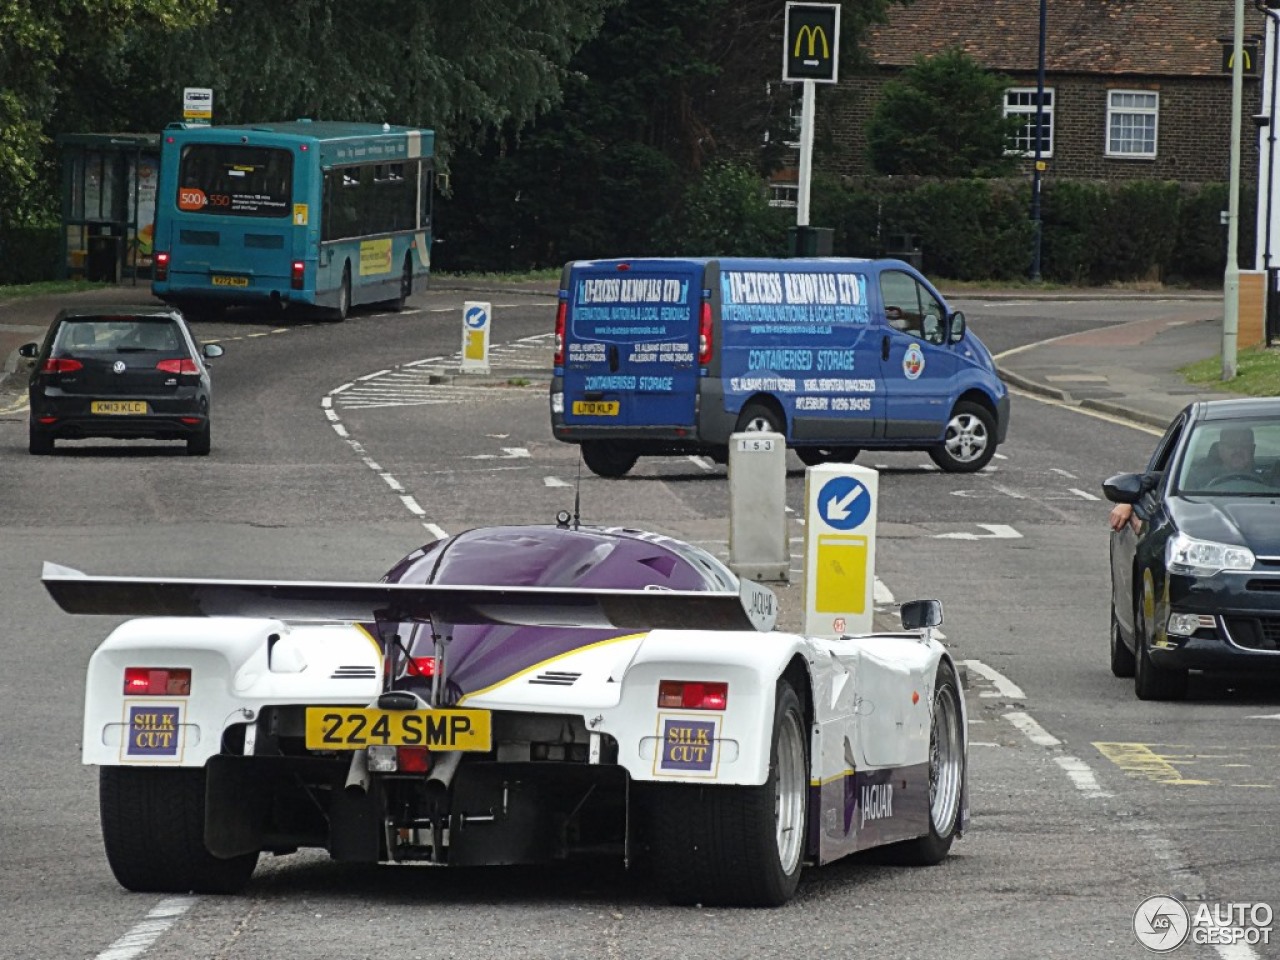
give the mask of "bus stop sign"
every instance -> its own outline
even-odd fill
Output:
[[[838,3],[810,3],[788,2],[786,6],[784,39],[783,82],[811,81],[825,83],[837,83],[840,7]]]

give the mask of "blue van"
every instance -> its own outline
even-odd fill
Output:
[[[648,259],[572,261],[563,269],[556,322],[556,348],[550,398],[553,435],[561,441],[580,444],[584,462],[596,475],[625,476],[640,456],[703,454],[724,461],[731,433],[766,429],[783,435],[804,463],[849,462],[863,449],[925,450],[943,471],[975,472],[987,464],[1007,435],[1010,398],[988,350],[921,274],[903,261],[850,259]]]

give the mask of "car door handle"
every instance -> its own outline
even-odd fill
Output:
[[[890,339],[888,335],[884,335],[882,338],[882,347],[881,352],[882,356],[882,360],[888,360],[890,355]]]

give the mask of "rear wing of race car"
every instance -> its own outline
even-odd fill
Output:
[[[382,583],[197,579],[95,576],[45,561],[41,580],[58,606],[68,613],[125,616],[236,616],[324,622],[401,622],[430,620],[454,624],[504,624],[520,626],[649,629],[773,630],[777,614],[777,600],[770,589],[743,578],[738,593],[687,591],[560,588],[474,585],[415,585]]]

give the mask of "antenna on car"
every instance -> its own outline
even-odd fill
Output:
[[[581,472],[582,462],[580,457],[578,462],[573,513],[571,515],[568,511],[562,510],[557,513],[557,527],[561,529],[580,529],[580,504]]]

